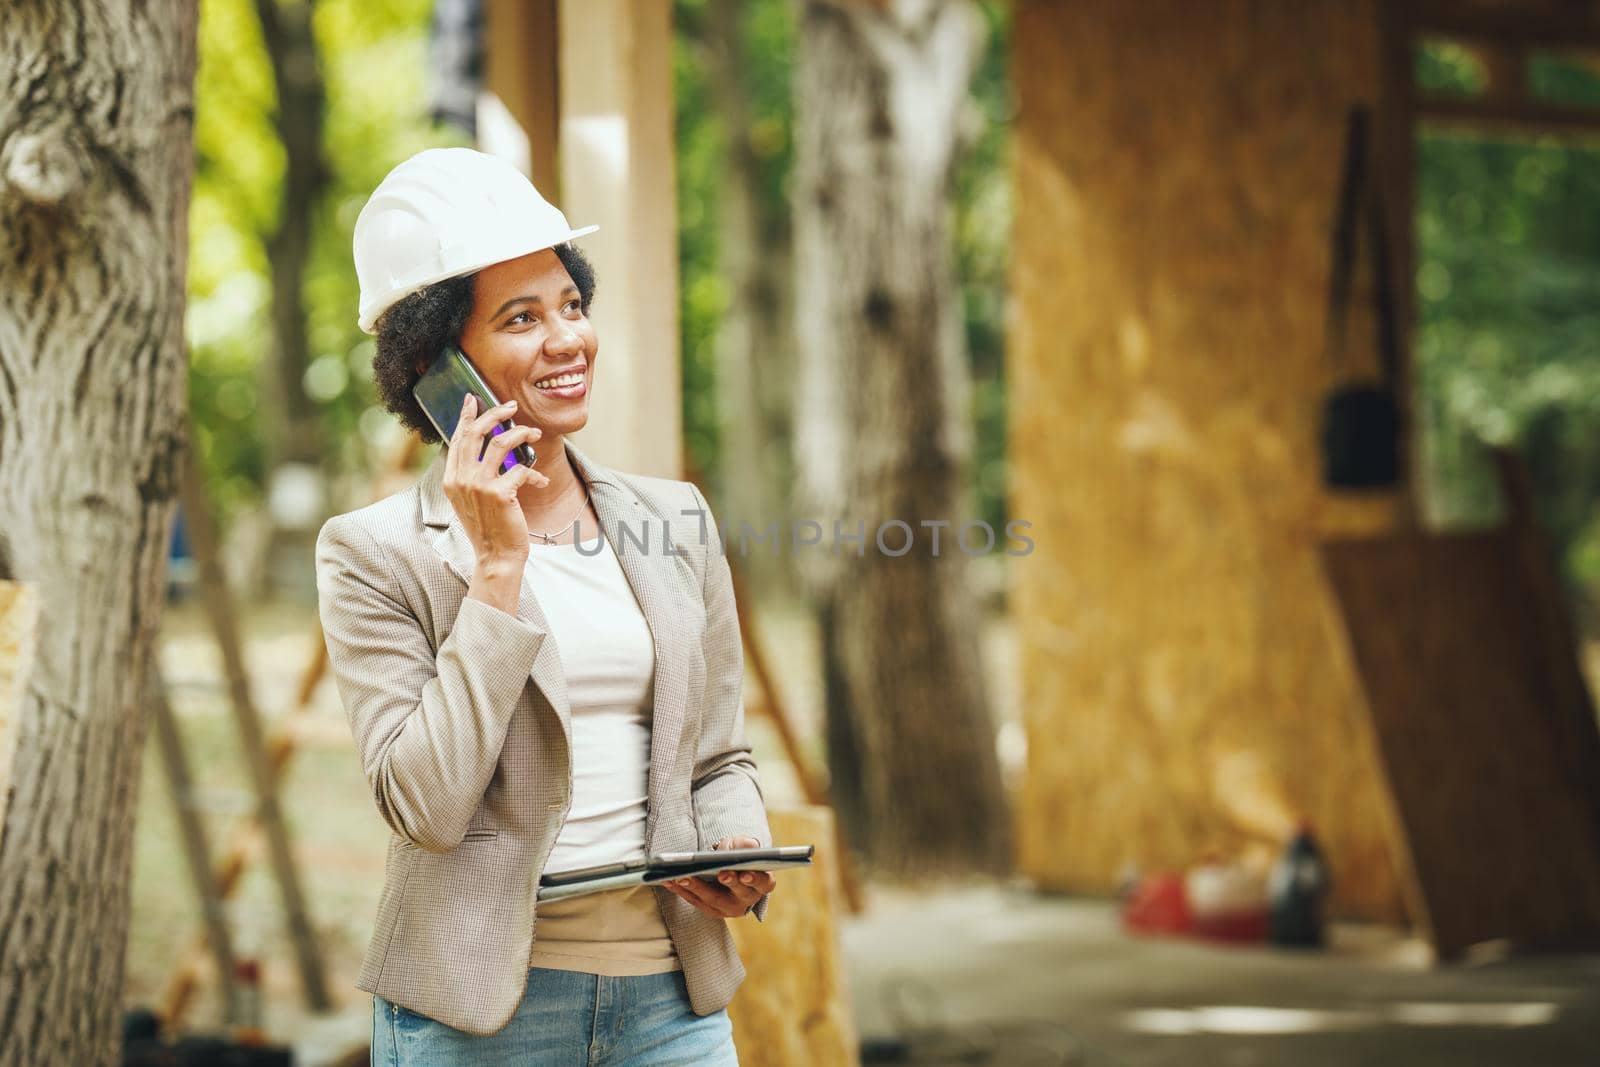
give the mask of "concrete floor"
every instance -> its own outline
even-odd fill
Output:
[[[1473,963],[1430,969],[1425,946],[1386,928],[1340,924],[1331,932],[1329,950],[1310,954],[1259,947],[1216,946],[1187,940],[1136,938],[1121,933],[1110,901],[1040,896],[1021,888],[984,887],[925,892],[875,889],[866,915],[850,919],[842,933],[858,1027],[869,1055],[862,1062],[1003,1064],[1007,1067],[1054,1064],[1219,1067],[1284,1064],[1299,1067],[1518,1065],[1556,1067],[1600,1065],[1600,954],[1484,959]],[[874,1041],[922,1031],[899,1060],[871,1058]]]
[[[1110,901],[1041,896],[1020,888],[984,887],[913,891],[871,887],[866,915],[848,919],[841,934],[855,1019],[864,1046],[863,1067],[892,1062],[916,1067],[958,1063],[1019,1067],[1251,1067],[1266,1065],[1309,1067],[1600,1067],[1600,954],[1503,958],[1435,969],[1428,966],[1425,945],[1387,928],[1342,923],[1332,930],[1328,951],[1311,954],[1124,935]],[[320,1067],[366,1041],[370,1026],[366,994],[356,994],[339,1013],[307,1022],[295,1041],[298,1065]],[[886,1058],[897,1038],[903,1045],[900,1059]]]

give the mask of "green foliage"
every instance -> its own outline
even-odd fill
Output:
[[[966,340],[972,373],[975,454],[972,462],[976,515],[1000,531],[1007,520],[1007,436],[1004,365],[1005,341],[1005,310],[1012,218],[1011,133],[1015,110],[1007,63],[1010,27],[1010,6],[991,2],[982,6],[988,28],[987,45],[973,84],[973,104],[981,120],[976,138],[955,174],[955,215],[956,263],[962,289]]]
[[[1458,43],[1446,40],[1428,41],[1415,52],[1413,74],[1417,87],[1429,93],[1468,95],[1481,92],[1487,87],[1488,75],[1483,63],[1469,50]]]
[[[247,0],[204,0],[201,11],[196,123],[196,176],[190,215],[189,304],[186,331],[191,354],[190,396],[199,453],[214,497],[224,514],[261,494],[265,476],[265,435],[270,375],[270,283],[265,242],[277,226],[285,155],[274,124],[275,87],[254,4]],[[294,207],[317,213],[313,248],[303,292],[313,356],[304,385],[326,414],[329,445],[340,450],[335,466],[365,471],[376,445],[391,443],[399,432],[390,415],[375,406],[370,380],[371,342],[356,326],[357,291],[350,253],[355,216],[371,190],[395,161],[423,148],[463,141],[426,117],[423,80],[430,0],[319,0],[313,22],[327,94],[323,149],[330,180],[323,202]]]
[[[680,285],[680,338],[683,374],[683,421],[687,454],[701,471],[715,471],[720,439],[715,390],[715,337],[729,299],[727,281],[719,267],[718,206],[729,150],[728,131],[712,97],[706,23],[712,16],[706,0],[677,0],[674,6],[674,61]],[[744,80],[752,146],[758,160],[762,224],[776,231],[762,235],[770,241],[784,242],[788,215],[788,187],[793,141],[792,75],[794,47],[794,6],[781,0],[758,0],[743,6],[740,32],[747,56]]]
[[[1557,542],[1570,582],[1588,586],[1600,579],[1600,527],[1593,504],[1600,491],[1600,331],[1600,211],[1600,152],[1541,138],[1519,144],[1430,133],[1418,141],[1416,206],[1418,331],[1417,335],[1418,403],[1428,461],[1425,480],[1429,516],[1443,524],[1481,524],[1497,517],[1499,506],[1487,445],[1513,445],[1530,458],[1541,517]],[[1439,91],[1472,88],[1470,55],[1444,47],[1424,49],[1418,72],[1422,86]],[[1600,78],[1579,68],[1558,64],[1543,68],[1543,92],[1574,101],[1600,91]]]
[[[244,0],[208,0],[201,9],[196,97],[196,171],[191,205],[186,336],[191,353],[190,396],[198,450],[214,496],[223,509],[258,492],[263,476],[258,371],[270,300],[270,281],[262,235],[275,223],[276,191],[283,174],[283,151],[270,120],[274,97],[271,72],[253,7]]]
[[[714,471],[718,440],[718,417],[715,400],[715,340],[718,323],[727,303],[727,288],[717,268],[717,190],[727,154],[726,132],[715,110],[708,76],[704,24],[708,15],[705,0],[678,0],[674,7],[675,34],[673,44],[680,307],[679,322],[682,384],[682,418],[686,454],[700,471]]]

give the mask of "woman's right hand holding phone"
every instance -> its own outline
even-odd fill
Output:
[[[480,600],[516,616],[523,568],[529,553],[529,529],[517,495],[522,485],[548,486],[548,477],[520,463],[504,470],[504,458],[516,445],[532,443],[542,434],[538,428],[519,424],[509,431],[493,434],[496,425],[511,418],[517,407],[513,400],[477,414],[477,399],[468,393],[447,451],[442,487],[476,552],[476,564],[467,597]]]

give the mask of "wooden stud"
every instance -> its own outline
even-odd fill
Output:
[[[1600,134],[1600,109],[1586,108],[1524,100],[1514,101],[1423,95],[1417,99],[1413,118],[1434,127],[1527,137],[1542,134],[1568,138],[1592,139]]]
[[[589,454],[623,469],[668,478],[680,478],[681,425],[675,167],[674,163],[671,5],[665,0],[561,0],[559,18],[561,207],[574,227],[598,223],[600,230],[578,242],[595,265],[602,294],[592,312],[607,368],[595,383],[594,406],[607,417],[593,420],[582,433]]]
[[[297,748],[293,730],[295,722],[310,709],[313,697],[328,669],[328,655],[319,620],[313,622],[313,649],[296,688],[295,704],[286,717],[282,727],[267,743],[268,773],[274,786],[280,783]],[[169,1027],[176,1025],[186,1013],[198,988],[210,940],[205,928],[196,933],[179,954],[179,962],[168,982],[161,1014]],[[259,824],[252,819],[246,819],[234,832],[216,865],[214,879],[219,897],[225,901],[232,895],[262,842]],[[409,471],[422,448],[421,438],[411,433],[380,468],[375,484],[374,499],[393,491]]]
[[[1588,0],[1555,0],[1551,2],[1503,2],[1493,6],[1465,4],[1458,0],[1389,0],[1385,7],[1407,6],[1410,10],[1410,19],[1419,35],[1448,37],[1524,47],[1565,49],[1574,47],[1600,49],[1600,6]]]
[[[197,565],[201,602],[221,654],[229,700],[256,799],[256,820],[264,830],[269,856],[285,910],[285,918],[307,1002],[315,1011],[327,1011],[332,1004],[286,827],[283,822],[261,722],[251,691],[236,612],[223,570],[215,526],[199,466],[192,451],[188,452],[180,480],[180,497]]]
[[[530,151],[530,178],[542,194],[554,203],[560,203],[558,145],[559,86],[557,0],[489,0],[486,15],[487,88],[496,94],[527,135]]]
[[[238,1021],[232,941],[227,922],[223,894],[219,891],[205,829],[196,807],[194,785],[179,725],[172,710],[158,664],[152,663],[148,674],[147,703],[172,801],[187,864],[200,904],[206,944],[209,948],[229,1021]]]

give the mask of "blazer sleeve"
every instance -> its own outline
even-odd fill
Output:
[[[772,847],[772,837],[757,769],[745,731],[745,714],[742,701],[743,649],[730,570],[710,507],[695,485],[689,483],[696,510],[703,522],[706,558],[702,589],[706,618],[704,649],[706,672],[705,699],[693,773],[692,801],[703,848],[712,848],[725,836],[755,837],[762,847]],[[763,894],[751,913],[763,922],[770,898]]]
[[[319,611],[331,665],[380,816],[404,840],[430,852],[446,852],[458,846],[493,776],[511,719],[545,635],[526,622],[480,600],[464,599],[451,631],[435,653],[418,617],[409,609],[377,539],[348,516],[338,516],[325,523],[315,544]]]

